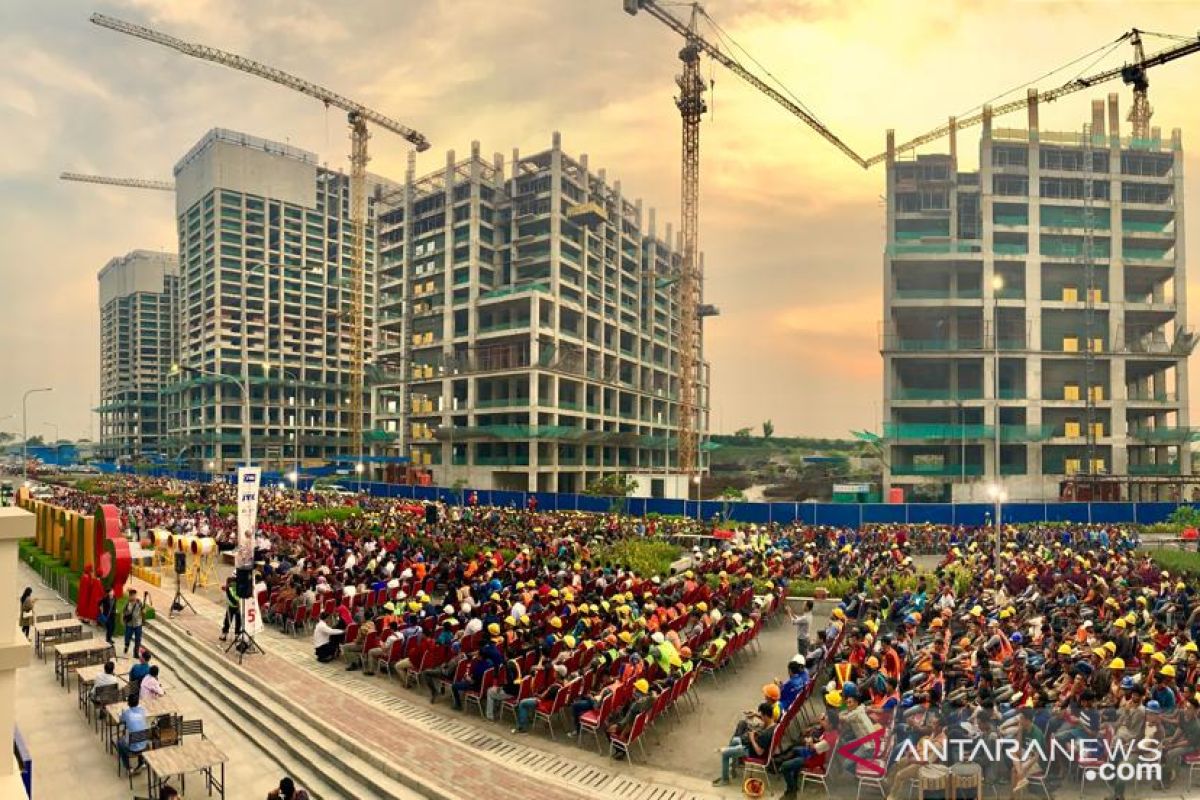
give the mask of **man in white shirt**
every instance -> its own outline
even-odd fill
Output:
[[[317,660],[322,663],[327,663],[333,660],[344,635],[344,631],[334,627],[325,619],[320,619],[315,627],[312,640]],[[336,615],[330,615],[328,619],[336,619]]]
[[[119,682],[115,675],[115,662],[109,659],[104,666],[104,673],[98,676],[94,682],[91,691],[92,698],[97,697],[99,690],[109,686],[117,686]]]

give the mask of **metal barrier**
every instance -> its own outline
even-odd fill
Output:
[[[934,524],[976,526],[992,523],[993,505],[986,503],[951,504],[947,503],[865,504],[772,502],[768,503],[607,497],[589,495],[404,485],[371,482],[342,477],[340,483],[349,488],[359,488],[375,496],[458,504],[474,493],[480,505],[528,508],[530,498],[535,498],[538,510],[607,513],[617,511],[634,516],[675,516],[763,524],[790,524],[794,522],[810,525],[855,528],[868,524]],[[1153,524],[1165,521],[1180,504],[1163,502],[1023,502],[1002,505],[1002,522],[1018,524],[1067,522],[1082,524]],[[158,469],[151,470],[148,475],[198,481],[212,481],[213,474]],[[263,485],[283,482],[284,478],[278,473],[263,473]],[[311,479],[300,480],[300,489],[310,489]],[[131,468],[123,467],[116,471],[132,473]]]

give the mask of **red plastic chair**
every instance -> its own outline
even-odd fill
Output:
[[[598,707],[583,713],[580,717],[580,732],[579,739],[582,741],[584,731],[591,733],[595,740],[598,752],[603,752],[599,736],[599,732],[607,722],[615,704],[616,693],[605,695]]]
[[[497,667],[489,669],[485,672],[482,679],[480,688],[477,690],[467,690],[464,694],[465,701],[476,705],[479,711],[481,717],[484,716],[484,700],[489,690],[499,682],[499,671],[503,668],[503,664]]]
[[[631,748],[636,743],[641,750],[644,758],[646,754],[642,736],[647,726],[648,712],[643,712],[636,716],[627,734],[610,736],[610,758],[618,752],[624,753],[626,759],[633,763]]]

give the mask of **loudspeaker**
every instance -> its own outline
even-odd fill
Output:
[[[174,570],[177,575],[182,575],[186,573],[187,569],[187,553],[179,552],[174,553]]]
[[[253,571],[251,567],[238,567],[235,572],[236,587],[236,591],[239,598],[250,598],[253,594]]]
[[[437,505],[429,504],[425,508],[425,521],[427,525],[436,525],[438,522],[439,514]]]

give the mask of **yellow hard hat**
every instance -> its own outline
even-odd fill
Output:
[[[1168,665],[1163,666],[1160,671],[1163,676],[1171,677],[1175,677],[1176,673],[1174,666],[1170,664],[1166,664]]]
[[[1056,652],[1060,655],[1069,655],[1072,653],[1072,649],[1070,645],[1066,643],[1062,643],[1058,648]]]
[[[562,622],[561,618],[557,617],[552,617],[549,623],[552,628],[559,629],[562,627]]]
[[[836,708],[840,707],[842,705],[843,699],[841,692],[835,690],[825,694],[825,702],[830,706]]]
[[[569,649],[573,649],[576,645],[576,641],[573,635],[569,634],[563,637],[563,644]]]
[[[495,623],[488,624],[488,633],[494,636],[501,634],[501,629],[499,624]]]
[[[1115,619],[1114,623],[1114,627],[1119,629],[1123,629],[1127,627],[1126,619],[1123,617]]]
[[[1200,649],[1195,642],[1191,641],[1184,644],[1183,649],[1186,652],[1196,652]]]
[[[649,684],[647,680],[642,678],[635,681],[634,685],[635,689],[642,693],[648,693],[650,688]]]
[[[1103,646],[1106,651],[1111,654],[1116,652],[1116,647],[1115,643],[1111,641],[1106,641]]]
[[[1167,659],[1165,655],[1160,652],[1155,652],[1150,659],[1161,665],[1166,663]]]
[[[1110,661],[1109,665],[1109,669],[1114,670],[1125,670],[1125,663],[1123,659],[1119,657],[1115,657]]]
[[[1140,653],[1145,655],[1149,655],[1155,652],[1154,646],[1148,642],[1142,644],[1140,649]]]
[[[981,606],[977,605],[969,609],[969,615],[975,617],[982,615],[983,610]]]

